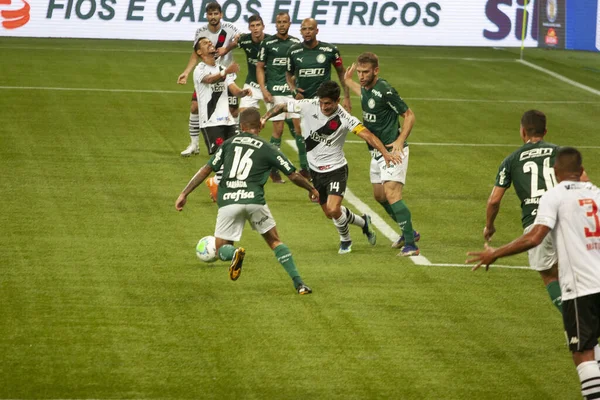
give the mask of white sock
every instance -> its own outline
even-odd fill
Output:
[[[581,385],[582,396],[586,399],[600,399],[600,369],[596,361],[586,361],[588,362],[583,362],[577,366],[577,371],[580,379]]]
[[[344,212],[343,211],[338,219],[332,218],[334,224],[340,236],[340,241],[351,241],[351,236],[350,238],[349,230],[348,221]]]
[[[365,225],[365,221],[362,217],[355,214],[344,206],[341,206],[342,213],[346,215],[347,221],[348,224],[352,224],[358,226],[362,229]]]
[[[190,113],[189,120],[189,134],[192,141],[192,144],[195,144],[197,147],[199,143],[199,130],[200,132],[199,123],[199,114],[196,114]]]

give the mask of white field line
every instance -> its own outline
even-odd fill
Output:
[[[409,142],[409,145],[426,146],[437,146],[460,147],[508,147],[517,148],[522,145],[516,144],[491,144],[469,143],[437,143],[429,142],[431,143],[421,142]],[[574,145],[573,147],[577,148],[590,149],[600,149],[600,146],[596,146]],[[365,141],[355,140],[348,140],[344,143],[353,144],[365,144]]]
[[[373,210],[368,205],[363,202],[347,187],[346,189],[345,198],[350,204],[362,213],[370,215],[373,224],[390,242],[394,242],[398,238],[399,234],[384,220]],[[424,255],[418,255],[420,256],[407,257],[417,265],[426,266],[451,267],[472,267],[472,265],[460,264],[431,263]],[[500,268],[523,269],[529,269],[529,267],[519,266],[494,265],[492,267]],[[297,152],[297,147],[294,140],[285,140],[285,142]]]
[[[563,82],[598,96],[600,96],[600,90],[598,90],[570,79],[564,76],[552,71],[529,62],[524,60],[515,60],[524,65],[539,71],[547,74]]]

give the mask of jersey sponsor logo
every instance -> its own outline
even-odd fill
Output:
[[[215,154],[214,157],[212,164],[214,166],[218,165],[219,162],[222,156],[223,151],[222,148],[219,148]]]
[[[319,47],[319,50],[327,52],[333,52],[333,48],[329,47]]]
[[[392,108],[398,115],[399,113],[399,112],[395,105],[391,104],[393,103],[388,102],[387,103],[391,109]]]
[[[303,62],[303,58],[299,57],[296,57],[296,62],[300,62],[299,63]]]
[[[579,339],[576,337],[571,337],[570,342],[569,340],[569,344],[577,344],[579,343]]]
[[[220,82],[216,83],[210,85],[211,89],[213,92],[222,92],[226,89],[225,86],[224,82]]]
[[[316,61],[320,63],[324,63],[326,60],[326,56],[324,54],[320,54],[316,57]]]
[[[273,91],[278,92],[284,92],[289,90],[289,86],[286,84],[282,85],[274,85],[272,88]]]
[[[277,52],[279,48],[277,47],[272,47],[272,50],[276,52]]]
[[[377,116],[374,114],[366,112],[363,111],[363,120],[367,122],[376,122],[377,120]]]
[[[284,167],[287,171],[291,170],[291,166],[290,166],[289,162],[286,161],[283,157],[279,156],[277,156],[277,160],[281,163],[279,164]]]
[[[373,89],[372,92],[372,94],[380,98],[382,98],[383,97],[381,92],[375,89]]]
[[[232,140],[233,145],[234,144],[241,144],[246,145],[257,148],[261,148],[262,147],[264,143],[260,140],[250,137],[238,137],[240,136],[236,137]]]
[[[328,170],[328,169],[332,168],[332,165],[326,165],[322,166],[319,166],[318,169],[322,171]]]
[[[504,168],[500,171],[499,176],[499,185],[503,185],[505,184],[506,176],[506,168]]]
[[[299,77],[309,77],[324,76],[325,74],[325,68],[309,68],[305,69],[300,69],[299,72]]]
[[[286,66],[287,64],[287,58],[283,57],[277,57],[279,58],[274,58],[272,62],[272,65],[279,66]]]
[[[375,107],[376,103],[374,99],[372,98],[370,98],[367,103],[369,108],[372,109]]]
[[[236,202],[242,199],[254,199],[256,194],[252,191],[248,191],[240,189],[234,192],[227,193],[223,194],[223,200],[231,200],[235,202]]]
[[[540,197],[537,197],[533,198],[528,198],[524,199],[524,200],[523,204],[526,205],[536,204],[539,205],[540,203]]]
[[[231,189],[246,188],[247,188],[247,183],[244,181],[237,180],[233,181],[226,181],[226,187]]]
[[[290,54],[290,55],[294,55],[295,54],[303,51],[303,49],[295,49],[297,50],[292,50]]]
[[[552,154],[554,150],[553,148],[537,148],[522,152],[519,158],[519,162],[520,161],[533,158],[548,156],[552,155]]]

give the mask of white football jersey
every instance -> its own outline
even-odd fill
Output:
[[[241,35],[242,33],[236,26],[228,22],[221,21],[221,28],[218,32],[214,33],[209,30],[207,25],[200,28],[195,32],[194,46],[200,37],[206,37],[211,40],[215,48],[226,47],[230,44],[233,38],[237,35]],[[218,59],[220,63],[225,66],[229,66],[233,61],[233,50]]]
[[[559,279],[563,300],[568,300],[600,292],[600,189],[588,182],[562,181],[553,188],[549,190],[541,197],[536,219],[534,223],[547,226],[552,229],[553,240],[558,253]]]
[[[233,83],[235,79],[235,74],[230,74],[226,75],[224,80],[211,84],[203,83],[202,80],[206,76],[221,72],[218,64],[211,66],[201,61],[196,67],[193,74],[195,90],[197,95],[200,120],[200,128],[215,126],[230,125],[235,125],[235,121],[231,116],[229,108],[228,93],[228,86]]]
[[[301,117],[301,123],[302,135],[306,143],[307,157],[310,168],[318,172],[328,172],[342,167],[347,164],[343,150],[343,146],[347,135],[351,131],[355,133],[361,131],[364,127],[360,121],[338,105],[337,109],[331,116],[326,116],[321,112],[319,98],[298,100],[290,99],[287,105],[288,112],[299,113]]]

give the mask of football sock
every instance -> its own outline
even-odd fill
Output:
[[[281,146],[281,138],[276,138],[272,136],[270,140],[271,145],[272,144],[279,149]]]
[[[385,210],[390,217],[396,222],[396,217],[388,201],[386,200],[387,201],[379,202],[380,204]]]
[[[562,313],[562,306],[561,289],[558,280],[554,280],[556,281],[551,281],[546,287],[548,293],[554,306]]]
[[[197,114],[190,113],[189,120],[189,134],[193,145],[198,146],[199,142],[199,134],[200,130],[199,125],[199,115]]]
[[[577,367],[577,371],[580,379],[582,395],[584,399],[600,399],[600,369],[596,361],[588,361],[580,363]]]
[[[283,267],[293,281],[295,288],[303,282],[298,272],[294,261],[291,253],[289,249],[286,245],[282,243],[273,250],[276,257],[278,261]]]
[[[298,148],[299,160],[301,168],[308,170],[308,165],[305,142],[301,134],[296,132],[294,126],[292,119],[286,119],[285,121],[291,133],[295,140],[297,148]]]
[[[344,213],[342,209],[342,213],[338,219],[332,218],[334,224],[340,236],[340,241],[351,241],[351,239],[349,231],[348,221],[345,212]]]
[[[364,228],[365,224],[365,220],[362,217],[355,214],[344,206],[341,206],[341,209],[342,213],[346,215],[347,223],[347,224],[351,224],[359,226],[360,228]]]
[[[406,245],[410,245],[415,246],[413,226],[412,227],[411,215],[410,211],[403,200],[401,200],[389,205],[393,211],[397,221],[402,231],[403,237],[404,235]]]
[[[230,244],[226,244],[219,248],[218,252],[218,256],[220,260],[225,261],[229,261],[233,259],[233,255],[236,249],[237,248]]]

